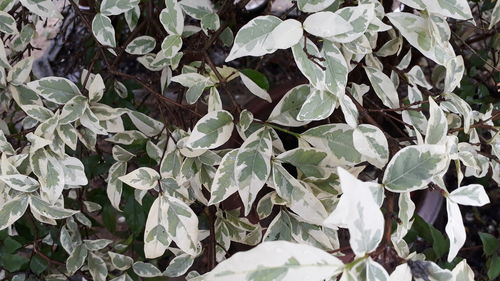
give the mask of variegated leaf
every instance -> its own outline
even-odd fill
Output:
[[[119,180],[128,185],[140,190],[148,190],[154,188],[158,185],[158,181],[160,178],[158,172],[150,168],[142,167],[135,170],[124,176],[118,177]]]
[[[243,202],[245,214],[249,213],[252,205],[256,198],[257,194],[261,189],[269,176],[271,169],[270,159],[272,155],[272,142],[270,133],[268,128],[264,127],[256,131],[246,139],[240,148],[236,157],[235,170],[235,179],[239,188],[238,191]]]
[[[210,112],[198,121],[189,137],[187,141],[186,146],[193,149],[211,149],[219,147],[227,141],[231,136],[234,126],[232,114],[224,110],[219,110]]]

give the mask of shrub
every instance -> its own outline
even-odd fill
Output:
[[[0,120],[0,279],[23,280],[169,280],[175,276],[190,280],[336,280],[474,280],[474,273],[459,252],[467,239],[460,206],[483,206],[491,201],[483,186],[471,178],[485,178],[500,182],[498,110],[491,104],[498,67],[498,52],[476,52],[474,42],[499,42],[494,25],[500,18],[500,2],[469,6],[467,0],[342,1],[336,0],[292,1],[286,10],[244,9],[249,1],[171,0],[160,1],[106,0],[78,4],[72,0],[59,13],[53,1],[4,0],[0,14],[0,76],[2,116]],[[56,19],[62,22],[57,40],[69,54],[53,66],[71,70],[73,75],[43,75],[31,72],[48,57],[35,58],[34,39],[44,36],[38,27]],[[446,202],[446,236],[416,215],[415,191],[438,190]],[[499,274],[498,242],[492,234],[482,233],[491,280]],[[457,55],[454,37],[467,40],[464,26],[474,26],[473,13],[481,13],[475,24],[484,32],[471,42],[459,46],[472,48],[472,55]],[[476,88],[482,91],[480,105],[461,84],[464,74],[470,86],[484,71],[492,75]],[[416,236],[431,243],[417,250]],[[270,84],[283,86],[272,92]],[[485,61],[471,66],[473,59]]]

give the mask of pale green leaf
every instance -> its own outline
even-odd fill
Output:
[[[212,149],[220,146],[229,140],[234,127],[233,118],[231,114],[224,110],[210,112],[198,121],[188,139],[186,146],[193,149]]]

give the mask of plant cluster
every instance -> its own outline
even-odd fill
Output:
[[[472,11],[480,8],[466,0],[413,0],[387,1],[297,0],[279,14],[273,14],[268,7],[255,16],[244,9],[249,1],[173,0],[107,0],[76,3],[71,0],[61,14],[52,0],[1,0],[0,4],[0,156],[0,280],[168,280],[177,276],[191,281],[256,280],[343,280],[414,280],[474,280],[474,272],[459,253],[467,238],[460,206],[482,206],[491,202],[485,188],[473,179],[488,178],[494,186],[500,182],[499,110],[491,103],[474,109],[465,88],[458,89],[465,74],[471,86],[483,67],[495,81],[499,60],[496,52],[472,53],[485,62],[473,70],[452,43],[452,24],[466,24],[488,30],[479,40],[499,41],[495,25],[500,19],[500,1],[495,1],[476,22]],[[36,63],[32,41],[42,35],[35,27],[71,15],[88,34],[89,57],[77,80],[56,76],[38,77],[31,71]],[[306,81],[277,98],[270,94],[268,79],[260,70],[265,58],[289,57],[294,69]],[[438,189],[446,204],[446,236],[417,216],[412,192]],[[491,280],[500,274],[499,244],[494,235],[483,233]],[[257,117],[241,99],[243,90],[274,105],[271,114]],[[430,249],[415,249],[416,235],[434,243]],[[141,64],[140,72],[128,72],[126,63]],[[490,92],[492,82],[485,80],[482,91]]]

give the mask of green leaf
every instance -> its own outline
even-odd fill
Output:
[[[444,146],[438,145],[416,145],[406,147],[396,153],[387,166],[382,182],[388,190],[395,192],[407,192],[425,188],[427,184],[431,181],[434,176],[441,172],[446,168],[447,162]]]
[[[493,255],[500,246],[500,240],[496,237],[488,233],[478,232],[479,236],[482,242],[483,248],[484,253],[488,256],[489,256]]]
[[[180,4],[175,0],[166,0],[165,2],[166,8],[161,11],[160,16],[160,21],[167,32],[172,35],[181,35],[184,28],[184,18]]]
[[[248,251],[237,253],[219,264],[210,272],[203,277],[205,281],[253,280],[257,281],[272,280],[303,281],[301,280],[318,281],[328,279],[341,273],[343,267],[343,263],[335,257],[321,250],[311,246],[283,241],[274,241],[270,242],[265,242]]]
[[[251,78],[247,76],[243,73],[240,73],[240,79],[241,77],[243,83],[251,93],[258,97],[267,101],[268,102],[272,102],[271,98],[268,92],[264,88],[259,85]]]
[[[8,227],[18,220],[24,214],[26,210],[28,205],[28,201],[29,201],[27,196],[19,196],[9,200],[4,204],[0,208],[0,230],[6,229]]]
[[[495,254],[489,263],[488,272],[487,271],[488,278],[491,280],[495,280],[499,275],[500,277],[500,257],[496,254]]]
[[[269,82],[266,76],[262,73],[252,69],[243,69],[239,71],[249,78],[256,84],[261,88],[265,90],[269,90],[270,86]]]
[[[113,15],[118,15],[128,11],[132,9],[138,5],[140,1],[138,0],[103,0],[101,3],[100,8],[100,12],[104,15],[108,16]]]
[[[239,187],[238,191],[243,203],[246,216],[250,211],[251,207],[256,198],[257,194],[263,186],[269,176],[271,168],[270,161],[272,154],[272,142],[269,130],[265,126],[255,132],[247,138],[240,148],[236,157],[235,172],[235,179]]]
[[[286,151],[275,158],[277,159],[293,165],[299,169],[303,176],[307,178],[310,177],[318,179],[323,178],[327,178],[331,173],[335,171],[336,166],[332,159],[328,155],[327,153],[321,150],[313,148],[298,148]]]
[[[39,275],[47,269],[49,263],[39,255],[36,255],[32,257],[30,263],[30,268],[32,272]]]
[[[186,146],[193,149],[212,149],[220,146],[229,140],[234,127],[233,118],[231,114],[224,110],[219,110],[210,112],[198,121],[188,139]]]

